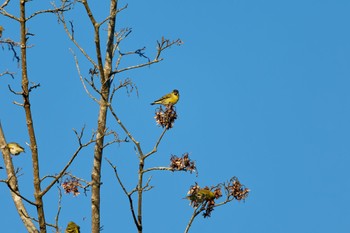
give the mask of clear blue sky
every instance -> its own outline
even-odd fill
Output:
[[[147,167],[169,165],[169,155],[188,152],[198,165],[199,176],[183,173],[154,172],[152,182],[153,190],[145,194],[144,219],[145,232],[183,232],[193,210],[184,198],[190,185],[197,181],[201,186],[218,184],[236,175],[252,192],[245,203],[234,202],[216,209],[209,219],[197,218],[190,232],[279,233],[347,233],[350,228],[350,169],[350,2],[345,0],[246,1],[224,0],[215,2],[203,1],[186,1],[168,2],[153,0],[144,2],[129,2],[129,8],[119,15],[118,28],[131,27],[134,31],[122,48],[126,50],[146,46],[148,55],[154,55],[155,41],[163,36],[175,39],[179,37],[184,41],[184,46],[171,48],[164,55],[165,61],[148,68],[124,74],[119,79],[130,77],[138,85],[139,97],[133,94],[128,98],[123,91],[116,96],[115,106],[122,120],[147,151],[151,149],[161,130],[154,122],[154,108],[148,103],[175,88],[180,91],[181,99],[177,106],[179,116],[174,128],[166,134],[157,154],[148,161]],[[90,66],[69,41],[53,16],[40,16],[28,24],[31,33],[36,34],[28,42],[35,45],[29,52],[29,78],[42,86],[32,93],[32,104],[41,160],[41,175],[58,172],[78,146],[71,128],[80,129],[85,123],[87,136],[96,126],[97,106],[86,94],[80,83],[72,56],[68,48],[72,48],[78,55],[85,76]],[[111,168],[104,162],[102,201],[102,224],[105,232],[135,232],[127,201],[116,181]],[[20,76],[13,80],[9,77],[0,77],[0,107],[1,119],[8,141],[17,141],[24,145],[28,141],[23,110],[10,102],[22,100],[8,93],[7,84],[18,89]],[[131,143],[110,146],[104,155],[118,166],[120,174],[129,190],[136,186],[137,159]],[[83,194],[78,197],[63,196],[60,223],[63,228],[71,219],[80,225],[82,232],[90,232],[90,197]],[[1,226],[7,232],[24,232],[6,187],[0,184],[2,217]],[[93,52],[92,29],[86,17],[79,13],[82,7],[76,7],[74,15],[68,16],[74,21],[76,37],[89,52]],[[30,157],[29,152],[14,159],[16,166],[22,168],[21,187],[23,194],[30,195],[32,189]],[[83,151],[69,171],[90,180],[93,147]],[[53,222],[57,205],[55,187],[46,201],[47,221]],[[6,48],[0,52],[0,72],[8,67],[20,73]],[[6,29],[4,37],[17,38],[18,26],[1,17],[0,22]],[[106,5],[99,2],[94,11],[102,16],[107,11],[108,1],[103,1]],[[108,126],[125,136],[110,116]],[[131,58],[124,65],[134,64],[143,60]],[[30,1],[27,6],[45,7]],[[4,178],[4,171],[0,171],[0,178]]]

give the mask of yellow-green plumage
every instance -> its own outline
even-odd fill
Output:
[[[213,200],[215,199],[215,194],[211,191],[206,189],[202,189],[198,191],[197,196],[200,198],[198,199]]]
[[[178,102],[179,98],[179,91],[175,89],[170,93],[153,102],[151,105],[157,104],[161,104],[166,106],[169,105],[174,105]]]
[[[80,233],[80,227],[78,225],[71,221],[71,222],[68,223],[65,233]]]
[[[210,201],[215,199],[215,193],[207,189],[200,189],[195,193],[191,194],[188,196],[186,198],[192,201],[197,201],[195,202],[201,203],[205,201]]]
[[[2,34],[5,29],[1,26],[0,27],[0,39],[2,36]]]
[[[19,144],[15,142],[11,142],[7,144],[7,146],[9,149],[11,154],[14,155],[18,155],[23,152],[25,152],[24,148],[19,145]]]

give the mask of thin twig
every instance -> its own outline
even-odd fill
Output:
[[[61,189],[58,187],[57,186],[58,190],[58,196],[59,194],[58,203],[58,207],[57,212],[55,218],[56,232],[59,232],[58,225],[59,217],[61,209],[62,193]]]
[[[9,91],[16,95],[23,95],[23,91],[19,92],[14,91],[11,87],[12,86],[8,85],[8,89],[11,90]]]
[[[81,139],[83,135],[84,129],[84,127],[79,135],[77,135],[79,143],[79,146],[74,153],[63,169],[59,172],[51,182],[40,194],[40,196],[44,196],[59,179],[64,175],[66,171],[70,166],[76,157],[83,148],[95,142],[99,139],[97,138],[93,140],[92,139],[86,143],[84,144],[81,143]],[[101,136],[102,137],[106,135]]]
[[[128,198],[131,212],[135,225],[136,225],[138,229],[140,226],[137,220],[133,205],[133,200],[131,196],[135,192],[133,191],[129,193],[127,191],[119,176],[115,165],[113,165],[111,161],[106,158],[107,161],[113,169],[116,177],[118,181],[118,182],[122,189],[125,194]],[[137,190],[135,189],[134,189],[135,191]]]
[[[124,125],[116,114],[111,104],[108,105],[108,106],[113,116],[117,122],[121,127],[127,135],[133,142],[137,148],[139,156],[142,157],[143,157],[143,152],[140,144],[131,134]]]
[[[194,208],[194,211],[188,223],[184,232],[184,233],[188,233],[189,230],[196,216],[198,216],[198,214],[203,210],[196,211],[198,210],[200,206],[198,206]]]
[[[17,17],[9,13],[2,7],[0,7],[0,14],[1,14],[14,20],[18,22],[21,20]]]
[[[73,3],[69,3],[68,5],[63,5],[63,6],[59,8],[43,10],[37,11],[28,17],[27,16],[26,21],[28,21],[37,15],[41,14],[50,13],[55,13],[67,11],[71,9],[71,5],[73,5]]]
[[[6,184],[11,191],[19,197],[28,203],[34,206],[37,206],[36,203],[35,203],[32,201],[28,199],[23,196],[17,191],[13,189],[9,183],[9,181],[7,180],[3,181],[5,180],[1,180],[0,182],[2,182],[6,183]]]
[[[150,176],[147,181],[146,184],[142,187],[142,191],[148,191],[152,189],[153,187],[154,186],[150,186],[149,183],[151,182],[152,178],[152,176]]]
[[[122,73],[122,72],[134,69],[141,68],[146,66],[150,66],[151,65],[159,62],[163,60],[164,59],[156,59],[158,60],[154,60],[149,62],[136,65],[132,66],[131,66],[117,70],[116,70],[112,72],[111,71],[111,75],[117,74],[118,73]]]
[[[146,158],[155,153],[156,152],[157,152],[158,147],[161,141],[167,130],[165,127],[164,129],[156,143],[153,149],[151,150],[153,151],[151,151],[144,156],[144,158]]]
[[[2,9],[6,7],[10,1],[11,0],[6,0],[0,7],[0,9]]]
[[[116,17],[114,16],[128,7],[128,4],[125,5],[125,6],[121,8],[116,11],[115,12],[114,14],[110,15],[104,19],[104,20],[99,23],[100,26],[104,24],[106,22],[114,17]]]
[[[79,77],[84,88],[86,92],[89,96],[92,99],[97,103],[99,103],[99,101],[90,93],[85,84],[84,80],[80,71],[80,68],[77,57],[76,56],[72,49],[69,50],[72,52],[75,62]],[[89,82],[90,86],[93,86],[90,84]]]
[[[57,16],[59,21],[62,22],[64,29],[68,37],[80,51],[90,62],[94,67],[97,67],[97,65],[96,63],[85,51],[75,39],[74,36],[74,31],[72,26],[72,30],[70,31],[67,26],[66,20],[65,20],[63,12],[57,12]],[[73,25],[71,22],[71,26]]]
[[[150,172],[150,171],[154,171],[158,170],[159,171],[169,171],[174,172],[175,170],[173,168],[169,167],[154,167],[150,168],[143,170],[143,173]]]
[[[34,221],[38,223],[39,223],[39,220],[35,218],[31,217],[27,215],[24,215],[25,217]],[[45,225],[56,229],[56,226],[53,224],[52,224],[45,222]]]
[[[0,73],[0,77],[6,75],[10,75],[13,80],[14,78],[14,74],[16,73],[13,72],[5,71],[2,73]]]

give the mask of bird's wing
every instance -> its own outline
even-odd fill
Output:
[[[166,95],[155,101],[155,102],[162,101],[162,100],[170,98],[172,94],[168,94]]]

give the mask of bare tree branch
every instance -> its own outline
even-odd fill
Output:
[[[58,226],[59,217],[61,209],[62,193],[60,188],[58,187],[57,186],[58,190],[58,196],[59,194],[58,201],[58,207],[57,212],[55,218],[55,224],[56,232],[59,232],[59,226],[58,228],[59,224]]]
[[[163,51],[173,46],[174,45],[180,45],[184,43],[179,39],[172,41],[169,40],[162,37],[161,42],[157,41],[157,52],[155,57],[152,61],[148,61],[148,62],[136,65],[131,66],[124,68],[114,70],[111,74],[112,75],[126,71],[134,69],[136,69],[151,65],[155,63],[157,63],[163,60],[163,58],[160,58],[161,55]],[[119,61],[123,55],[123,54],[120,53],[120,55],[117,61],[117,63],[118,65],[120,61]],[[136,54],[140,55],[140,54],[137,49],[136,52],[127,53],[130,54]]]
[[[152,176],[150,176],[147,181],[145,185],[142,187],[142,191],[148,191],[152,189],[154,187],[150,185],[149,185],[152,179]]]
[[[19,198],[18,194],[20,194],[18,182],[18,180],[16,176],[16,172],[14,168],[12,160],[9,149],[8,148],[0,121],[0,146],[2,153],[8,179],[8,185],[11,186],[11,195],[14,203],[16,207],[16,209],[28,232],[33,232],[38,233],[38,231],[35,226],[34,223],[27,218],[28,214],[27,210],[22,201],[22,198]]]
[[[115,34],[116,42],[114,46],[113,47],[113,56],[115,55],[115,51],[118,50],[119,54],[119,56],[116,62],[116,68],[114,69],[118,69],[121,59],[123,55],[124,54],[120,52],[119,46],[121,42],[131,34],[132,30],[131,28],[124,28],[117,32]]]
[[[150,168],[143,170],[143,173],[146,173],[152,171],[157,171],[155,170],[162,171],[169,171],[173,172],[176,170],[170,167],[153,167],[151,168]]]
[[[90,62],[94,67],[97,67],[97,65],[96,63],[85,51],[75,39],[74,36],[74,29],[73,24],[74,23],[70,22],[71,28],[71,30],[68,29],[67,25],[63,12],[57,12],[57,16],[59,21],[63,24],[64,29],[68,37],[80,51]]]
[[[127,135],[133,142],[137,148],[138,150],[139,157],[143,157],[143,152],[139,142],[134,138],[124,125],[116,114],[111,104],[109,105],[108,106],[108,107],[110,110],[113,116],[117,122],[121,127]]]
[[[139,224],[137,220],[136,215],[134,210],[133,201],[132,197],[131,197],[134,192],[133,191],[129,193],[127,191],[119,176],[115,165],[113,165],[111,161],[106,158],[107,161],[113,169],[116,177],[118,181],[118,182],[122,189],[124,193],[128,198],[131,212],[134,222],[137,228],[140,229],[141,226]],[[135,190],[136,192],[136,189]]]
[[[13,80],[14,78],[14,74],[16,73],[13,72],[5,71],[2,73],[0,73],[0,77],[6,75],[10,75]]]
[[[131,66],[117,70],[114,71],[110,74],[113,75],[119,73],[120,73],[130,70],[140,68],[147,66],[149,66],[153,64],[157,63],[163,60],[164,59],[155,59],[155,60],[145,63],[140,64],[132,66]]]
[[[119,9],[116,9],[118,10],[112,12],[112,14],[107,17],[102,21],[98,24],[101,26],[106,22],[114,18],[118,13],[122,11],[128,7],[128,4],[125,5],[125,6]]]
[[[0,9],[0,14],[1,14],[12,19],[17,21],[18,22],[21,20],[17,17],[9,13],[5,10],[3,6],[1,6]],[[9,2],[8,0],[7,2]]]
[[[155,153],[156,152],[157,152],[158,147],[161,141],[167,130],[167,128],[164,128],[164,129],[156,143],[153,149],[151,150],[153,151],[151,151],[144,156],[146,158]]]
[[[37,206],[36,203],[35,203],[32,201],[26,198],[19,193],[18,190],[13,189],[13,188],[10,184],[9,180],[13,178],[14,177],[10,177],[10,178],[4,181],[2,180],[0,181],[6,183],[6,184],[10,190],[14,193],[19,197],[21,198],[28,203],[34,206]]]
[[[6,0],[0,7],[0,9],[2,9],[6,7],[10,1],[11,0]]]
[[[20,58],[17,53],[15,49],[15,47],[19,47],[22,45],[18,42],[16,42],[10,39],[6,39],[4,40],[0,40],[0,44],[6,44],[8,45],[8,49],[12,51],[13,53],[13,57],[18,63],[20,62]],[[27,47],[29,47],[28,45]]]
[[[31,219],[31,220],[36,222],[39,223],[39,220],[35,218],[29,216],[25,216],[26,218]],[[56,229],[56,226],[53,224],[52,224],[45,222],[45,226],[48,226]]]
[[[64,175],[66,171],[70,166],[76,157],[83,148],[97,141],[100,138],[97,138],[93,140],[92,139],[86,143],[82,144],[81,140],[82,140],[83,135],[85,127],[86,126],[84,126],[79,135],[74,129],[74,131],[77,136],[78,142],[79,142],[79,146],[73,154],[70,159],[65,166],[55,177],[51,182],[40,194],[40,196],[44,196],[59,179]],[[105,136],[104,134],[103,136]]]
[[[11,93],[15,94],[16,95],[23,95],[23,91],[19,92],[14,91],[9,84],[8,87]]]
[[[188,223],[184,232],[184,233],[188,233],[189,230],[196,216],[198,216],[198,214],[199,214],[204,210],[199,209],[201,210],[198,210],[200,206],[196,206],[198,207],[195,207],[192,215]]]
[[[73,3],[69,3],[66,5],[64,3],[66,3],[68,2],[64,2],[63,5],[60,8],[50,9],[37,11],[31,15],[27,18],[26,17],[26,21],[28,21],[37,15],[42,14],[49,13],[53,13],[57,14],[58,12],[62,12],[70,10],[72,5],[73,5]]]
[[[72,49],[69,50],[72,52],[75,62],[79,77],[84,88],[86,92],[89,96],[92,99],[97,103],[99,103],[99,101],[90,93],[85,84],[84,80],[80,71],[80,67],[76,56]],[[91,84],[90,85],[91,87]]]

